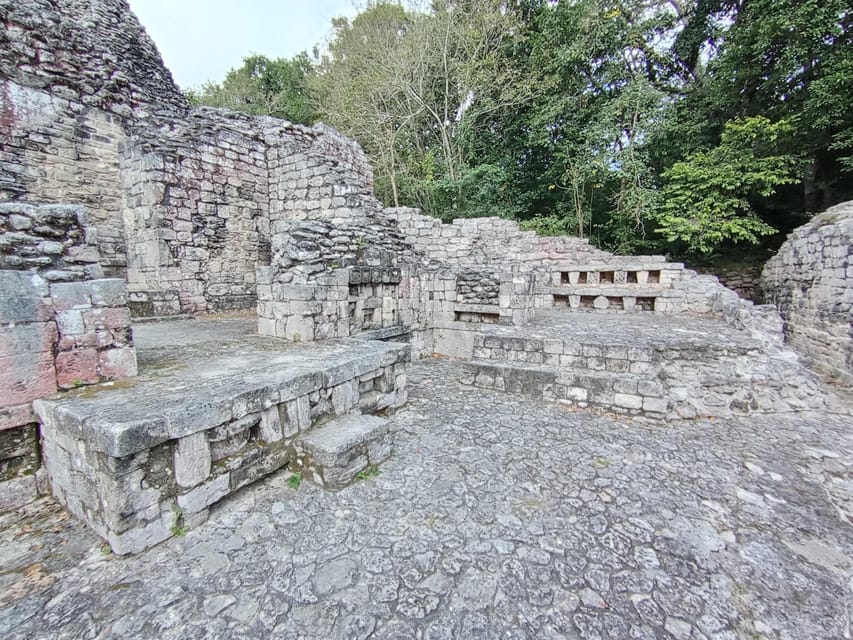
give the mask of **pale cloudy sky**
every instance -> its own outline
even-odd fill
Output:
[[[324,41],[330,30],[332,17],[342,15],[353,17],[357,12],[352,0],[129,0],[132,9],[157,45],[176,82],[184,89],[206,82],[222,80],[229,69],[240,65],[244,56],[257,52],[272,57],[289,57]]]

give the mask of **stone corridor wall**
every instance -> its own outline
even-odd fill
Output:
[[[791,345],[810,359],[815,366],[848,382],[853,382],[853,264],[850,259],[853,252],[853,201],[838,205],[817,216],[791,234],[775,256],[767,263],[763,271],[762,286],[767,301],[777,305],[785,323],[786,336]]]
[[[140,123],[161,121],[185,114],[188,107],[150,38],[130,11],[126,0],[0,0],[0,200],[42,203],[79,203],[88,207],[91,222],[99,231],[98,245],[107,274],[123,274],[126,258],[121,206],[118,146]]]

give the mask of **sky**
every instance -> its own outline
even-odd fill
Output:
[[[330,31],[332,17],[343,15],[354,17],[357,12],[352,0],[129,0],[132,9],[158,47],[166,65],[181,88],[195,87],[207,81],[221,81],[229,69],[240,66],[244,57],[252,53],[263,54],[271,58],[291,56],[305,50],[310,52],[315,44],[323,44]]]

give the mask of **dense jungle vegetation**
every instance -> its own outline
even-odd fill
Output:
[[[662,251],[681,257],[777,245],[786,232],[828,206],[853,197],[853,8],[846,0],[437,0],[424,7],[372,1],[353,19],[335,19],[327,45],[287,60],[251,55],[221,81],[188,92],[192,102],[278,116],[301,124],[323,120],[358,140],[374,163],[377,194],[387,205],[415,206],[442,219],[494,215],[517,219],[541,233],[585,235],[604,248],[627,253]]]

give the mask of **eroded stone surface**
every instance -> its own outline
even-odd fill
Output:
[[[851,473],[853,446],[850,417],[794,414],[650,425],[574,411],[495,392],[471,393],[458,384],[459,367],[451,361],[435,360],[412,367],[410,406],[390,419],[396,435],[394,457],[381,466],[381,474],[331,494],[304,483],[298,490],[289,489],[286,475],[273,476],[215,507],[207,523],[138,556],[126,559],[101,554],[99,540],[45,499],[0,522],[0,634],[9,639],[122,637],[197,638],[714,638],[844,638],[847,631],[853,549]]]
[[[767,298],[778,306],[785,321],[786,336],[792,345],[810,358],[814,365],[848,385],[853,383],[853,279],[851,256],[853,252],[853,202],[846,202],[831,208],[795,230],[776,254],[765,266],[762,276],[762,287]]]

